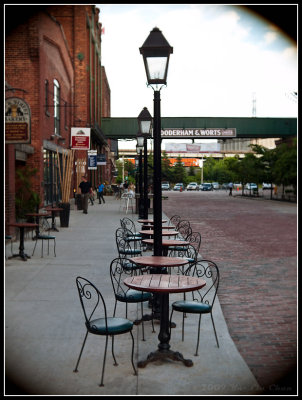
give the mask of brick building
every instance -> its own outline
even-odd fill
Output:
[[[110,89],[104,68],[101,64],[101,40],[102,28],[99,22],[99,10],[93,5],[48,5],[44,6],[26,5],[5,5],[5,92],[7,115],[11,115],[13,101],[23,103],[30,109],[30,135],[22,141],[15,124],[5,145],[5,209],[6,233],[12,233],[6,224],[15,221],[16,171],[23,171],[27,168],[36,168],[35,173],[31,180],[31,189],[40,196],[40,207],[61,201],[59,173],[59,162],[62,167],[62,157],[71,146],[71,127],[90,128],[90,148],[105,156],[106,165],[98,165],[96,170],[88,170],[86,150],[74,150],[74,160],[85,160],[83,168],[94,185],[101,180],[111,183],[115,162],[116,143],[105,137],[101,128],[103,116],[110,117]],[[74,196],[73,188],[77,189],[77,172],[74,166],[70,194],[70,198]]]

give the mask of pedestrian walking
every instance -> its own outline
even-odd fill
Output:
[[[88,212],[88,201],[90,194],[90,189],[92,186],[90,182],[88,181],[86,176],[84,174],[82,177],[82,180],[79,186],[79,187],[81,190],[82,203],[83,213],[87,214]]]
[[[104,192],[104,183],[99,183],[98,190],[98,194],[99,204],[101,204],[101,199],[105,205],[105,201],[103,196]]]
[[[91,186],[89,193],[89,200],[90,200],[92,207],[94,204],[94,193],[92,188]]]
[[[233,183],[231,181],[228,186],[229,188],[229,196],[232,196]]]

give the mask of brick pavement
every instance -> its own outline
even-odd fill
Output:
[[[202,236],[200,255],[216,262],[220,268],[221,280],[219,291],[219,299],[232,339],[254,375],[265,394],[296,394],[297,329],[297,205],[292,203],[237,196],[229,197],[226,191],[215,192],[168,192],[168,200],[163,201],[163,211],[168,217],[177,214],[190,221],[193,231],[199,231]]]

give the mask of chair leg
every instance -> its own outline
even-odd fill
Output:
[[[36,239],[36,241],[33,251],[32,256],[33,256],[35,251],[38,239]]]
[[[137,371],[136,371],[133,359],[134,353],[134,338],[131,330],[130,332],[132,340],[132,347],[131,360],[134,371],[134,375],[137,375]]]
[[[200,313],[199,317],[198,332],[197,345],[196,349],[195,356],[198,356],[199,338],[200,340],[200,325],[202,313],[201,315]]]
[[[115,304],[114,308],[113,317],[115,317],[116,310],[117,304],[117,300],[115,300]]]
[[[182,317],[182,341],[184,341],[184,323],[185,313],[181,313],[183,314]]]
[[[85,345],[88,334],[88,331],[87,331],[82,345],[78,359],[76,365],[75,370],[74,368],[73,372],[78,372],[78,368],[77,370],[80,360],[80,359],[82,355],[83,350]]]
[[[103,366],[102,371],[101,382],[99,386],[104,386],[103,382],[104,376],[105,367],[106,357],[107,349],[108,341],[108,337],[106,334],[105,352],[104,350]]]
[[[115,357],[114,352],[114,335],[112,335],[112,354],[114,361],[114,366],[117,366],[118,364]]]
[[[214,322],[213,317],[211,312],[211,315],[212,323],[214,331],[217,344],[218,349],[219,347],[219,345],[216,331]]]
[[[43,247],[44,239],[41,239],[42,241],[41,254],[42,259],[43,257]]]
[[[141,308],[142,322],[142,340],[145,341],[144,332],[144,328],[143,313],[143,302],[141,302]]]
[[[55,253],[56,245],[56,241],[54,238],[54,254],[56,258],[56,251]]]

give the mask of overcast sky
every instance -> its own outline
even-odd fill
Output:
[[[111,117],[137,117],[143,107],[147,107],[153,116],[153,90],[146,85],[146,76],[142,57],[139,50],[152,29],[157,26],[173,48],[173,53],[170,57],[167,85],[161,91],[161,117],[181,116],[186,117],[253,117],[253,103],[258,117],[297,117],[297,103],[290,93],[297,90],[297,45],[276,27],[238,7],[229,5],[169,4],[95,4],[100,10],[99,20],[105,29],[102,38],[102,64],[105,68],[111,91]]]

